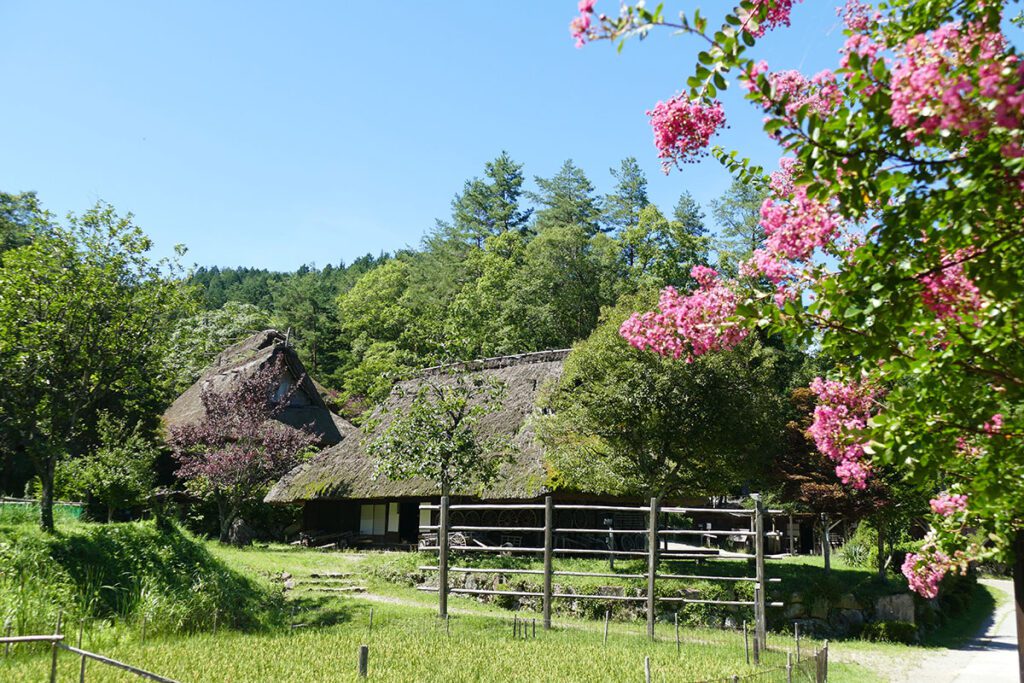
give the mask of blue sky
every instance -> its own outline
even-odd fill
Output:
[[[649,177],[651,198],[668,211],[685,188],[704,204],[727,188],[729,176],[711,159],[664,177],[656,160],[645,110],[683,88],[699,44],[664,32],[628,45],[620,55],[606,42],[574,50],[566,26],[576,10],[574,0],[403,2],[61,2],[8,0],[0,5],[0,77],[7,95],[0,111],[0,190],[34,190],[53,212],[82,211],[101,199],[134,216],[165,256],[177,242],[189,247],[186,263],[253,266],[290,270],[306,262],[321,265],[416,244],[437,217],[447,217],[452,195],[503,148],[524,165],[528,176],[552,176],[566,158],[574,158],[603,192],[612,188],[608,169],[627,156],[636,156]],[[832,2],[808,1],[794,9],[794,29],[770,34],[757,48],[773,69],[798,68],[810,73],[834,65],[842,38]],[[760,114],[740,100],[734,84],[724,98],[730,127],[720,139],[770,166],[780,154],[759,130]],[[617,1],[599,0],[597,10],[616,11]],[[727,3],[704,2],[705,15]]]

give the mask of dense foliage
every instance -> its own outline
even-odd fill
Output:
[[[33,223],[34,237],[24,245],[6,250],[0,257],[0,373],[4,378],[4,391],[0,393],[0,428],[6,448],[31,462],[42,485],[42,526],[53,530],[52,507],[54,474],[58,459],[81,456],[90,443],[98,412],[104,408],[127,415],[158,415],[170,387],[160,366],[175,319],[187,311],[187,296],[168,261],[153,262],[147,255],[152,243],[132,221],[132,216],[119,217],[111,206],[99,205],[80,216],[70,216],[65,227],[40,218]]]
[[[733,351],[688,362],[641,352],[628,346],[618,333],[621,323],[641,301],[633,298],[606,312],[603,322],[588,339],[578,344],[568,358],[561,378],[546,406],[550,413],[540,424],[557,484],[579,490],[643,496],[720,495],[736,491],[749,482],[762,482],[770,470],[779,443],[785,411],[783,400],[796,363],[784,353],[751,339]]]

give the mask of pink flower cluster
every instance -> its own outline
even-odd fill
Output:
[[[591,24],[591,15],[594,11],[594,6],[597,0],[579,0],[578,5],[579,15],[570,22],[569,28],[571,36],[576,40],[575,46],[580,49],[586,42]]]
[[[807,259],[813,253],[814,249],[825,245],[837,234],[840,220],[827,204],[808,197],[806,186],[794,187],[790,200],[783,203],[768,197],[761,206],[761,225],[764,229],[767,237],[766,246],[769,251],[793,260]]]
[[[843,19],[845,27],[851,31],[863,31],[867,29],[872,22],[877,22],[880,17],[880,13],[876,11],[869,5],[858,0],[847,0],[844,6],[836,10],[837,15]]]
[[[1002,414],[998,413],[993,415],[991,419],[983,424],[982,428],[985,433],[989,435],[999,434],[1002,430],[1004,418]]]
[[[799,163],[794,157],[784,157],[779,160],[779,169],[769,174],[769,187],[779,198],[788,198],[794,193],[795,187],[793,177],[799,168]]]
[[[688,362],[707,352],[731,349],[746,337],[748,331],[736,321],[736,298],[734,292],[724,285],[714,270],[705,266],[695,266],[690,274],[698,283],[698,288],[689,296],[682,296],[672,287],[665,288],[661,293],[658,312],[635,313],[621,325],[620,334],[629,344],[641,350],[650,349],[661,355],[676,358],[685,356]]]
[[[968,498],[966,494],[954,494],[942,493],[936,498],[930,500],[930,506],[933,512],[944,517],[948,517],[956,512],[966,510]]]
[[[923,303],[941,319],[963,322],[965,318],[972,317],[981,308],[982,302],[979,289],[965,273],[961,261],[962,253],[958,252],[951,257],[945,257],[943,266],[918,278],[923,287],[921,294]]]
[[[819,399],[814,411],[812,424],[808,431],[819,450],[837,464],[836,473],[843,483],[852,485],[855,489],[864,489],[870,474],[870,467],[864,460],[864,444],[857,439],[855,432],[867,428],[874,392],[865,385],[858,383],[847,384],[818,377],[813,380],[809,388]]]
[[[790,16],[793,5],[798,3],[802,0],[753,0],[757,12],[767,7],[765,18],[758,24],[756,29],[744,28],[746,32],[756,37],[763,36],[766,30],[774,28],[778,26],[790,26]]]
[[[1024,127],[1024,62],[1018,56],[1007,53],[1005,37],[1001,33],[988,31],[983,26],[948,23],[931,32],[912,37],[898,51],[896,64],[891,72],[890,85],[892,96],[890,111],[894,124],[906,129],[904,135],[909,140],[919,142],[920,135],[946,131],[974,138],[985,137],[994,126],[1014,130]],[[1017,153],[1019,145],[1011,142],[1003,151],[1011,156]]]
[[[908,553],[901,568],[904,575],[908,581],[909,587],[923,597],[930,599],[935,598],[938,594],[938,586],[950,567],[949,557],[937,550],[931,551],[923,551],[919,554]]]
[[[707,103],[700,101],[691,101],[682,93],[664,102],[658,102],[652,110],[647,111],[654,133],[654,140],[659,158],[663,159],[663,169],[667,174],[673,165],[697,160],[708,146],[710,139],[725,123],[725,116],[720,102]]]
[[[809,80],[796,69],[768,74],[768,78],[772,88],[771,102],[779,103],[786,97],[785,112],[790,119],[795,119],[800,109],[807,106],[809,112],[825,117],[832,113],[842,104],[843,95],[835,75],[831,70],[823,70]],[[766,108],[770,104],[765,102]]]

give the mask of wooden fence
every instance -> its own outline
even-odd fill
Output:
[[[754,495],[754,508],[748,509],[661,507],[657,499],[651,499],[649,505],[556,504],[550,495],[542,503],[522,504],[450,504],[447,496],[442,497],[439,505],[422,504],[420,510],[437,511],[438,524],[420,525],[420,532],[436,532],[436,545],[421,545],[421,550],[438,550],[438,565],[419,568],[438,572],[438,587],[425,586],[420,589],[439,593],[439,616],[446,617],[448,594],[493,595],[542,598],[543,628],[551,629],[551,600],[560,598],[646,602],[647,636],[654,637],[656,603],[710,604],[754,607],[755,621],[755,647],[763,650],[766,645],[766,606],[783,607],[781,602],[766,603],[766,582],[774,581],[766,576],[765,560],[786,555],[766,555],[764,522],[768,513],[758,495]],[[727,558],[754,559],[754,576],[732,576],[667,574],[657,571],[661,559],[707,559],[720,556],[719,550],[692,546],[672,550],[669,545],[670,540],[688,537],[745,537],[753,539],[753,552],[730,552]],[[532,547],[487,544],[476,542],[457,545],[459,552],[529,554],[543,555],[543,569],[492,569],[451,566],[452,539],[457,535],[488,532],[543,535],[543,545]],[[754,583],[754,599],[729,601],[655,595],[658,580],[698,580]],[[555,576],[599,577],[612,579],[647,578],[647,590],[644,596],[618,596],[554,592],[552,585]],[[543,587],[541,592],[459,588],[450,588],[449,573],[525,574],[543,576]],[[647,571],[643,574],[561,571],[554,569],[555,555],[576,556],[647,558]],[[647,518],[646,528],[636,529],[615,528],[611,523],[607,528],[555,527],[557,511],[579,511],[640,514]],[[452,511],[542,511],[544,526],[508,526],[453,525],[450,521]],[[747,517],[750,530],[683,529],[660,524],[664,513],[709,515],[722,514]],[[555,547],[555,538],[574,534],[599,535],[614,539],[619,535],[643,536],[647,540],[644,550],[616,549],[611,542],[608,549]]]
[[[57,625],[54,634],[50,635],[0,636],[0,643],[5,649],[5,657],[10,651],[10,646],[14,644],[33,643],[49,643],[51,650],[51,664],[49,678],[49,683],[56,683],[57,677],[58,652],[62,650],[80,656],[79,683],[85,683],[86,677],[86,660],[91,660],[126,671],[138,677],[160,683],[177,683],[177,681],[110,658],[102,655],[81,649],[81,629],[79,635],[77,647],[71,646],[64,643],[65,636],[61,633],[63,620],[62,615],[58,615]]]

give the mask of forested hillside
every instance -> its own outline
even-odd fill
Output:
[[[443,361],[565,347],[591,334],[602,307],[616,304],[620,297],[671,285],[684,289],[691,286],[689,271],[696,264],[718,264],[727,270],[762,240],[756,216],[762,195],[761,188],[737,185],[710,207],[714,222],[709,226],[703,210],[685,190],[674,207],[660,208],[649,202],[646,179],[635,159],[628,158],[610,172],[609,188],[604,193],[569,159],[553,177],[528,180],[523,167],[504,152],[485,165],[481,176],[467,180],[451,202],[451,215],[437,220],[418,245],[392,254],[366,255],[348,264],[305,266],[290,274],[251,268],[201,267],[192,274],[191,281],[200,287],[204,312],[182,324],[179,334],[181,383],[198,373],[197,359],[206,358],[234,339],[268,324],[288,330],[318,380],[337,391],[340,402],[352,414],[386,394],[393,380],[411,369]]]

